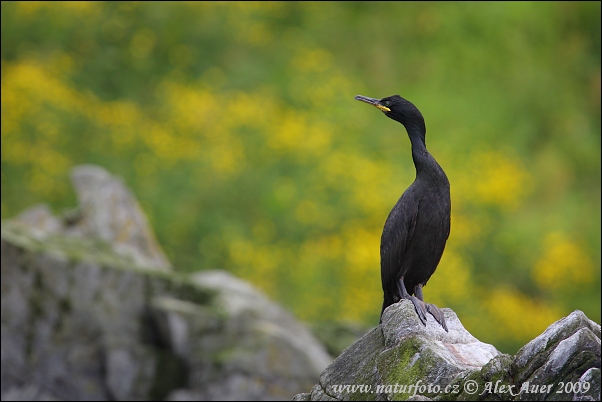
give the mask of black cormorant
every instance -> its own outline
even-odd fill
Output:
[[[450,232],[450,217],[451,211],[450,188],[448,178],[441,167],[427,150],[425,142],[426,128],[423,116],[416,106],[398,95],[390,96],[379,100],[359,95],[354,99],[373,105],[379,109],[388,117],[404,125],[412,145],[412,156],[416,171],[416,177],[413,183],[406,189],[391,211],[385,223],[381,239],[381,278],[384,295],[381,317],[387,307],[403,299],[411,300],[422,323],[426,325],[426,313],[430,313],[443,328],[447,331],[444,315],[438,307],[423,301],[422,289],[436,269],[441,257]]]

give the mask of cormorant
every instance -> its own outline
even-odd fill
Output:
[[[449,180],[443,170],[426,148],[425,140],[426,128],[423,116],[414,104],[396,94],[379,100],[359,95],[355,99],[373,105],[379,109],[388,117],[404,125],[411,143],[413,160],[416,170],[416,177],[413,183],[406,189],[389,214],[382,233],[380,250],[381,258],[381,278],[384,297],[381,315],[388,306],[403,299],[408,299],[413,302],[419,318],[425,326],[429,312],[443,328],[448,331],[442,311],[434,305],[424,302],[422,289],[436,269],[442,255],[450,230],[451,205]]]

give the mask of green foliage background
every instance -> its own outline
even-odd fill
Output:
[[[123,177],[137,195],[171,261],[180,272],[219,267],[246,278],[307,321],[350,320],[377,325],[382,295],[379,270],[379,243],[382,226],[391,207],[414,178],[409,142],[403,128],[375,109],[353,100],[356,93],[378,98],[398,93],[420,107],[428,126],[427,145],[448,174],[452,188],[452,232],[440,266],[425,289],[426,300],[454,309],[471,333],[511,354],[554,321],[578,308],[600,323],[600,2],[324,2],[212,2],[190,3],[158,2],[2,2],[2,190],[1,211],[3,220],[38,202],[49,202],[57,212],[75,204],[67,173],[75,164],[96,163]]]

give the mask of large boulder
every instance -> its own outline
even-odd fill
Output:
[[[164,339],[169,339],[170,347],[189,368],[189,376],[204,387],[184,387],[169,393],[168,400],[217,400],[264,399],[268,397],[277,399],[290,398],[301,383],[313,383],[319,374],[332,360],[308,330],[281,307],[272,302],[249,284],[222,270],[210,270],[194,274],[191,278],[195,285],[214,293],[213,304],[218,314],[226,318],[221,320],[211,319],[203,306],[197,306],[171,298],[159,298],[154,300],[154,307]],[[196,317],[207,317],[200,320]]]
[[[55,217],[47,206],[36,207],[9,221],[1,223],[1,400],[224,400],[274,400],[287,399],[316,383],[320,373],[332,360],[321,345],[303,325],[249,284],[223,271],[208,271],[186,276],[172,272],[137,202],[121,181],[95,165],[75,168],[73,176],[80,202],[79,208],[61,217]]]
[[[591,401],[600,400],[600,325],[590,320],[579,310],[553,324],[541,335],[526,345],[514,356],[500,353],[491,345],[480,342],[464,329],[456,314],[450,309],[442,309],[449,329],[447,333],[429,315],[426,327],[421,323],[410,301],[404,300],[386,309],[381,324],[348,348],[322,373],[320,380],[308,393],[298,394],[292,399],[297,401],[370,400],[482,400],[488,401],[511,400],[568,400]]]

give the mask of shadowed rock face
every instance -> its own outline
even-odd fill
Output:
[[[98,167],[86,166],[75,169],[74,177],[81,204],[76,210],[62,217],[53,216],[48,207],[40,206],[25,212],[16,219],[2,223],[1,246],[1,400],[282,400],[311,387],[332,360],[318,341],[285,310],[247,283],[223,271],[204,271],[190,276],[172,273],[137,202],[122,182]]]
[[[322,374],[319,381],[310,392],[296,395],[292,400],[389,400],[396,399],[427,400],[555,400],[600,400],[600,326],[587,318],[582,312],[577,311],[553,324],[541,335],[522,348],[514,357],[499,352],[491,345],[480,342],[464,329],[456,314],[450,309],[443,309],[449,330],[448,334],[429,316],[426,327],[421,324],[410,301],[404,300],[385,310],[382,324],[345,350]],[[422,384],[422,388],[409,387]],[[565,387],[571,382],[570,391]]]

